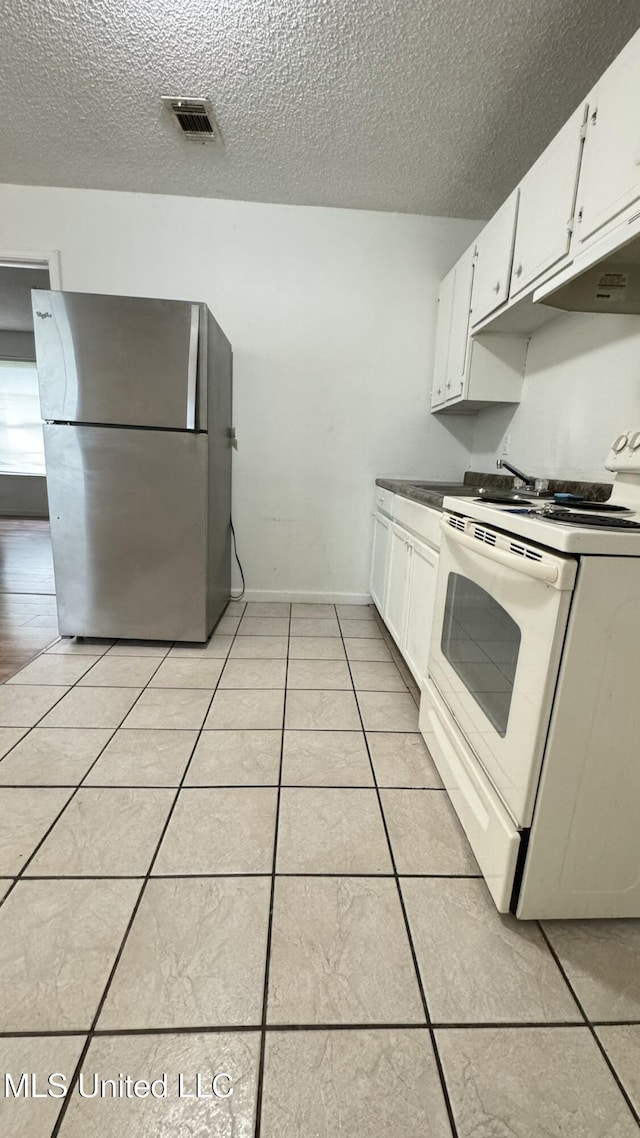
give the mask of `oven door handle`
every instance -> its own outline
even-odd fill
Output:
[[[440,525],[444,533],[453,541],[490,560],[515,570],[529,577],[553,584],[557,582],[559,575],[559,571],[557,565],[534,561],[495,547],[464,534],[448,525],[443,520]]]

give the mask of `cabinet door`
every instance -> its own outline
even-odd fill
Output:
[[[578,239],[582,243],[640,197],[640,33],[637,33],[610,66],[589,98],[589,113],[578,196]]]
[[[374,528],[370,588],[370,592],[373,600],[381,614],[384,612],[384,604],[391,523],[381,513],[375,513],[374,518]]]
[[[473,281],[471,324],[472,328],[508,299],[516,224],[519,191],[515,190],[503,204],[481,232],[476,242],[477,256]]]
[[[404,644],[411,551],[411,545],[406,531],[392,524],[391,528],[387,583],[383,616],[390,631],[399,648],[403,650]]]
[[[569,251],[586,108],[582,105],[563,127],[529,171],[521,183],[510,291],[510,297],[518,294],[542,273],[564,257]]]
[[[444,403],[447,397],[446,385],[448,356],[455,273],[454,267],[441,283],[438,299],[438,308],[436,328],[436,339],[431,396],[431,409],[437,407]]]
[[[472,245],[465,253],[453,269],[454,277],[449,338],[449,348],[446,372],[445,394],[447,400],[460,396],[464,389],[470,345],[469,338],[469,330],[471,311],[471,300],[475,258],[475,245]]]
[[[422,689],[426,682],[428,670],[428,661],[439,554],[426,545],[413,539],[412,545],[411,572],[408,593],[408,607],[404,656],[417,682]]]

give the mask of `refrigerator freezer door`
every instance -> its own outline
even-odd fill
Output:
[[[44,428],[47,477],[59,626],[62,635],[201,641],[206,639],[206,554],[207,434],[47,424]]]
[[[32,290],[33,311],[42,418],[51,421],[105,425],[141,426],[192,430],[198,427],[197,389],[198,347],[201,306],[187,302],[40,290]]]

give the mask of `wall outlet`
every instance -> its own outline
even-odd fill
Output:
[[[500,453],[501,456],[508,456],[510,452],[510,434],[505,434],[504,439],[503,437]]]

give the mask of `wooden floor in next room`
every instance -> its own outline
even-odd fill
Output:
[[[5,680],[41,651],[58,636],[53,568],[49,522],[41,519],[13,518],[0,518],[0,682]]]

